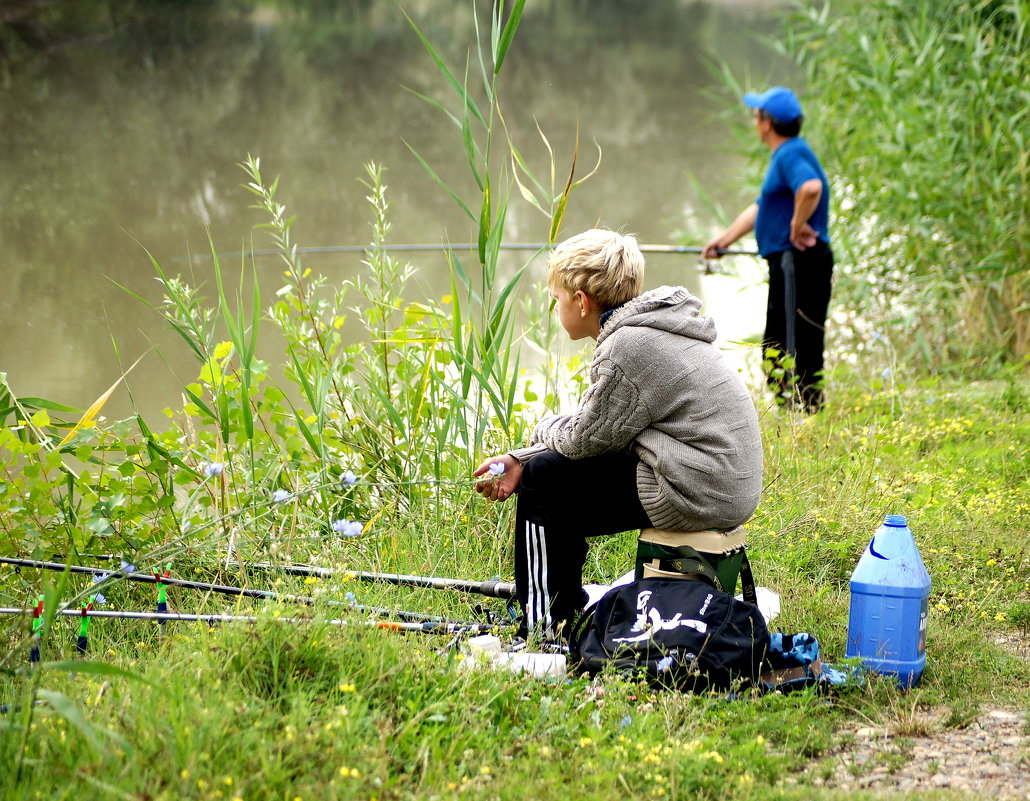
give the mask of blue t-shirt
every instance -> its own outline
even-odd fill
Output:
[[[820,163],[806,141],[800,137],[792,137],[779,146],[773,153],[758,200],[759,208],[755,224],[755,234],[760,254],[764,256],[791,248],[790,225],[794,210],[794,194],[805,181],[816,178],[822,182],[823,190],[818,204],[809,221],[819,238],[828,244],[829,184]]]

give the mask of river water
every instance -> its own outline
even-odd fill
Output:
[[[208,236],[221,253],[270,247],[237,164],[249,154],[259,156],[267,178],[280,176],[279,198],[297,218],[292,234],[299,246],[315,248],[367,243],[371,234],[364,165],[372,160],[386,168],[394,244],[470,241],[470,222],[414,159],[410,146],[467,197],[474,197],[459,133],[420,93],[455,107],[445,83],[395,2],[355,1],[284,12],[288,4],[175,4],[159,15],[29,60],[8,73],[0,94],[0,129],[5,157],[0,179],[0,244],[4,288],[0,296],[0,366],[15,392],[85,408],[117,379],[125,365],[148,353],[105,409],[110,418],[138,408],[148,416],[178,402],[181,383],[194,380],[199,367],[154,312],[126,291],[160,301],[147,251],[170,273],[191,273],[213,296]],[[720,113],[726,92],[708,65],[722,58],[750,89],[790,80],[790,68],[755,42],[755,35],[776,33],[775,0],[743,2],[531,0],[501,76],[502,109],[512,137],[535,171],[546,176],[549,167],[537,126],[548,136],[563,183],[579,127],[581,176],[602,150],[600,170],[573,194],[562,235],[600,224],[636,233],[642,243],[699,245],[718,225],[697,187],[731,216],[754,195],[761,167],[741,156]],[[736,259],[737,278],[701,278],[697,256],[650,255],[647,284],[683,283],[703,296],[726,341],[758,332],[762,324],[761,271],[753,259]],[[470,2],[423,1],[405,6],[460,76],[475,35]],[[506,228],[508,243],[546,241],[548,221],[514,194]],[[338,281],[361,269],[360,254],[307,253],[305,265]],[[445,263],[437,253],[411,253],[426,293],[444,285]],[[256,259],[266,299],[278,288],[275,258]],[[224,265],[237,274],[242,258],[229,255]]]

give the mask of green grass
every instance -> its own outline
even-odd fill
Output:
[[[170,589],[171,604],[184,611],[225,610],[263,615],[256,625],[170,624],[162,637],[155,623],[93,620],[90,659],[130,675],[46,669],[37,674],[38,686],[65,697],[82,719],[46,702],[33,706],[18,783],[13,781],[32,682],[26,670],[25,622],[4,621],[3,756],[4,798],[64,798],[84,791],[104,797],[247,799],[576,798],[832,798],[832,792],[814,784],[822,760],[848,740],[838,731],[873,721],[907,737],[919,735],[912,712],[928,706],[947,709],[946,724],[961,728],[979,709],[1030,707],[1025,661],[994,644],[992,633],[1024,630],[1030,583],[1026,533],[1030,520],[1026,406],[1011,404],[1012,385],[1003,381],[966,386],[934,382],[889,391],[855,373],[838,377],[826,412],[810,420],[769,409],[763,416],[769,489],[748,530],[758,581],[782,593],[783,612],[774,627],[815,633],[830,661],[841,659],[847,623],[848,575],[885,512],[906,514],[933,580],[927,669],[919,685],[905,694],[877,677],[831,701],[810,693],[734,698],[659,692],[620,679],[545,681],[462,667],[447,638],[318,623],[337,609],[317,607],[311,625],[288,625],[274,618],[313,611]],[[442,530],[436,514],[398,518],[363,547],[345,542],[310,552],[325,564],[476,578],[510,574],[509,508],[487,506],[464,486],[447,488],[442,501],[455,511]],[[226,579],[334,599],[352,590],[360,602],[472,618],[478,602],[502,614],[501,602],[454,593],[259,574],[221,576],[215,553],[200,549],[176,562],[177,573]],[[610,580],[629,566],[633,535],[603,540],[588,563],[589,580]],[[58,620],[44,639],[44,660],[73,660],[75,620]],[[28,604],[48,576],[4,569],[5,597]],[[152,609],[152,586],[116,584],[106,593],[113,608]]]

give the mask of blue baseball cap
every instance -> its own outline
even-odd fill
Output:
[[[803,115],[800,103],[794,92],[789,88],[777,86],[769,89],[762,94],[746,93],[743,100],[748,107],[764,111],[778,122],[787,123],[791,122]]]

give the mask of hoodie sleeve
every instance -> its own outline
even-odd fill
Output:
[[[595,361],[593,381],[584,394],[576,411],[570,415],[556,415],[545,418],[535,427],[531,440],[535,444],[541,444],[571,459],[582,459],[622,450],[651,422],[648,408],[642,403],[638,388],[625,374],[618,364],[609,359]]]

